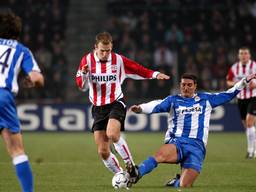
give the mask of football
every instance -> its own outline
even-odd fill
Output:
[[[129,189],[128,185],[129,181],[129,174],[127,172],[123,171],[117,173],[113,176],[112,181],[112,186],[116,189],[124,188]]]

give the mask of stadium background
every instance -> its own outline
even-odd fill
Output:
[[[22,119],[24,129],[31,130],[29,126],[35,120],[31,117],[36,116],[42,121],[55,121],[50,126],[57,124],[57,129],[62,131],[59,120],[65,113],[73,117],[74,121],[81,121],[74,113],[70,112],[70,108],[82,113],[87,121],[91,121],[87,110],[73,104],[80,104],[84,106],[88,104],[88,92],[84,93],[78,90],[75,84],[74,77],[82,56],[93,49],[95,36],[98,32],[106,30],[112,34],[114,39],[114,51],[122,54],[148,67],[164,72],[172,77],[170,81],[136,81],[129,79],[125,81],[123,88],[128,105],[166,97],[167,95],[177,93],[179,76],[184,72],[191,72],[199,76],[199,89],[212,92],[226,90],[225,77],[230,66],[236,61],[238,48],[242,46],[248,46],[251,50],[253,57],[255,52],[255,31],[256,3],[252,1],[234,1],[226,0],[222,1],[200,0],[195,1],[189,0],[154,0],[148,1],[142,0],[138,1],[134,0],[83,1],[73,0],[51,0],[34,1],[28,0],[8,0],[2,5],[12,8],[22,17],[24,27],[21,42],[32,49],[46,79],[45,89],[21,90],[18,96],[18,104],[29,103],[37,103],[37,106],[28,106],[25,115],[32,113],[32,116]],[[225,106],[222,113],[216,113],[217,121],[212,121],[211,129],[215,130],[214,126],[222,125],[221,130],[226,130],[242,131],[236,107],[232,106]],[[44,116],[45,103],[52,109],[52,117]],[[65,125],[74,127],[73,131],[81,129],[75,122]],[[33,130],[46,130],[42,122]],[[136,127],[137,118],[127,118]],[[228,115],[228,111],[234,111],[235,119]],[[148,125],[145,129],[150,130],[151,123],[148,119]],[[85,123],[84,130],[88,130],[90,124]],[[67,106],[68,112],[64,112]],[[161,130],[165,129],[164,124]]]
[[[255,38],[256,2],[251,0],[225,0],[221,1],[205,0],[97,0],[42,0],[38,1],[28,0],[7,0],[1,3],[0,8],[8,7],[14,10],[23,20],[24,27],[20,41],[30,48],[34,54],[46,79],[45,89],[21,90],[17,98],[19,113],[24,130],[33,131],[49,131],[45,133],[24,133],[24,141],[35,173],[36,185],[36,191],[48,192],[67,191],[113,191],[110,185],[111,176],[98,159],[92,136],[89,132],[77,134],[72,133],[60,134],[55,131],[88,131],[91,123],[88,102],[88,93],[79,92],[75,84],[74,77],[81,58],[83,54],[92,50],[95,36],[99,32],[105,30],[111,33],[114,39],[114,51],[137,61],[145,66],[165,72],[173,77],[170,81],[142,81],[126,80],[123,89],[129,105],[164,97],[169,94],[177,93],[179,75],[185,72],[192,72],[199,76],[199,89],[212,92],[226,89],[225,79],[228,69],[236,60],[238,48],[245,45],[250,48],[255,59]],[[196,183],[195,188],[188,191],[256,191],[254,179],[256,170],[255,162],[244,160],[246,144],[237,109],[233,103],[215,109],[211,122],[211,129],[217,131],[240,131],[240,133],[211,133],[209,142],[207,158],[202,175]],[[139,131],[163,131],[166,127],[166,116],[137,116],[129,114],[127,124],[129,130],[136,133],[128,133],[127,138],[137,163],[157,149],[162,142],[163,133],[137,133]],[[174,175],[180,169],[176,166],[167,166],[163,165],[158,170],[135,187],[133,191],[167,191],[162,186],[163,181]],[[0,191],[9,192],[20,191],[7,155],[3,153],[0,163]],[[0,152],[5,150],[0,144]]]

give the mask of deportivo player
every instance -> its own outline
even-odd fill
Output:
[[[256,157],[256,142],[255,144],[256,139],[255,128],[254,123],[255,125],[256,105],[256,81],[251,81],[249,85],[244,88],[237,96],[238,100],[238,106],[243,125],[246,129],[247,143],[247,153],[246,157],[250,159]],[[254,73],[256,73],[256,62],[251,60],[251,56],[249,48],[245,47],[243,47],[239,49],[239,51],[238,56],[239,60],[237,63],[233,64],[229,70],[227,77],[226,76],[227,81],[227,85],[230,87],[247,75]]]
[[[108,169],[114,173],[116,173],[122,170],[116,157],[110,150],[110,144],[113,143],[116,150],[127,165],[128,162],[134,165],[134,162],[130,151],[125,140],[120,135],[120,131],[124,131],[124,125],[126,114],[126,107],[121,86],[123,82],[126,78],[141,79],[169,79],[169,76],[158,72],[147,69],[135,62],[119,54],[112,52],[112,37],[108,32],[103,32],[96,35],[95,49],[91,53],[87,54],[82,58],[76,77],[76,82],[80,89],[84,91],[89,90],[89,99],[93,105],[92,110],[92,115],[94,119],[92,130],[94,133],[94,138],[98,148],[98,153],[104,164]]]
[[[191,187],[194,182],[200,173],[206,152],[206,146],[208,138],[210,115],[213,108],[225,104],[231,100],[245,87],[250,83],[252,79],[256,77],[256,74],[250,75],[236,83],[232,88],[224,92],[212,94],[210,93],[196,93],[197,83],[196,76],[189,74],[183,74],[180,83],[180,95],[169,96],[163,100],[158,100],[139,105],[135,105],[131,107],[131,110],[136,113],[148,113],[146,114],[168,112],[172,117],[169,122],[169,126],[165,136],[165,144],[161,146],[154,156],[149,157],[138,166],[129,166],[128,171],[130,175],[130,181],[135,183],[142,177],[153,170],[160,163],[167,163],[172,164],[179,163],[182,169],[181,174],[174,179],[168,182],[166,186],[183,187]]]
[[[16,169],[16,173],[22,188],[23,192],[33,192],[33,178],[27,155],[25,154],[22,139],[19,120],[18,120],[14,98],[18,91],[18,86],[17,80],[20,69],[21,71],[22,69],[27,76],[24,82],[24,86],[28,87],[39,86],[43,86],[44,82],[43,76],[41,75],[40,70],[30,50],[17,41],[22,28],[21,19],[10,11],[2,11],[0,13],[0,82],[0,131],[8,152],[12,158],[13,163]]]

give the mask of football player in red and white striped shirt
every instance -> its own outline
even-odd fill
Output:
[[[247,141],[247,158],[251,158],[256,157],[256,138],[255,129],[254,122],[255,124],[256,106],[256,81],[254,80],[250,82],[249,86],[245,87],[237,96],[238,100],[238,105],[241,117],[243,124],[246,129]],[[256,62],[251,60],[251,56],[249,48],[245,47],[243,47],[239,49],[239,51],[238,56],[239,60],[237,63],[233,64],[229,70],[227,77],[226,76],[227,81],[227,85],[231,87],[232,86],[237,82],[248,75],[252,74],[256,72]]]
[[[124,129],[124,125],[126,113],[126,107],[121,86],[123,82],[126,78],[139,79],[158,79],[160,80],[169,79],[169,76],[156,71],[152,71],[125,57],[116,53],[112,52],[112,37],[108,32],[103,32],[96,35],[95,49],[83,57],[76,75],[76,82],[79,88],[84,91],[89,90],[89,99],[93,105],[92,110],[92,114],[94,121],[92,128],[98,149],[98,154],[107,168],[114,173],[116,173],[122,170],[116,157],[110,150],[110,144],[113,143],[116,150],[126,164],[134,163],[132,156],[125,140],[119,135]]]

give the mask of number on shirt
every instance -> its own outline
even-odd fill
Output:
[[[6,67],[7,69],[8,65],[8,60],[12,49],[10,48],[7,49],[7,50],[3,52],[0,56],[0,67],[2,64],[2,68],[1,73],[3,74],[5,70]]]

